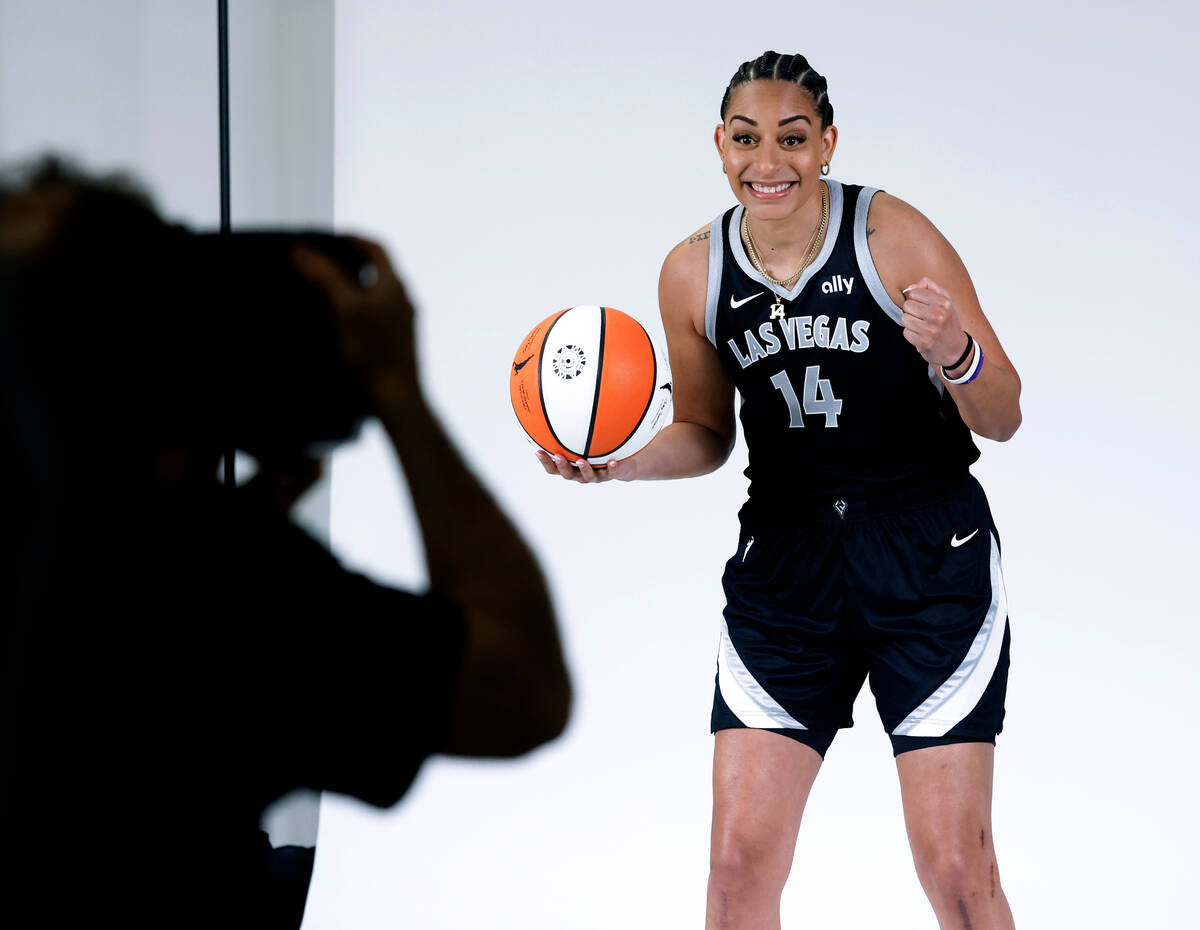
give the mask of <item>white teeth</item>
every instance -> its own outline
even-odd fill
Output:
[[[752,183],[749,185],[756,191],[762,193],[776,193],[785,190],[791,186],[791,182],[772,185],[767,185]]]

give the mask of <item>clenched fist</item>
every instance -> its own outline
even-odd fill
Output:
[[[958,312],[949,293],[929,277],[922,277],[918,282],[902,290],[905,299],[901,321],[904,336],[930,364],[944,368],[958,361],[968,345],[968,338],[965,333]]]

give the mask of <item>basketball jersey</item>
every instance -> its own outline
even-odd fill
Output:
[[[868,207],[876,190],[827,180],[830,196],[829,224],[822,250],[788,292],[770,284],[752,265],[739,234],[744,208],[739,204],[715,219],[711,227],[705,330],[741,397],[740,416],[749,451],[750,499],[763,502],[825,497],[866,498],[925,492],[960,478],[980,455],[952,399],[934,369],[902,335],[901,310],[888,295],[871,258],[867,237]],[[772,311],[781,302],[784,312]]]

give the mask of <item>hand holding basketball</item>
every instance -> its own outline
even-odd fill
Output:
[[[928,277],[922,277],[918,282],[904,289],[905,299],[901,321],[904,338],[912,344],[926,361],[935,366],[949,366],[960,357],[966,344],[966,340],[958,311],[947,291]]]
[[[543,450],[539,449],[534,453],[548,475],[556,475],[580,483],[599,483],[611,480],[631,481],[636,478],[636,464],[633,457],[608,463],[606,467],[592,467],[586,460],[580,459],[574,464],[561,455],[551,455]]]

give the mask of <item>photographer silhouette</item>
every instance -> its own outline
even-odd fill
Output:
[[[130,926],[298,926],[305,893],[281,882],[258,824],[262,808],[296,786],[344,792],[383,807],[398,801],[429,754],[517,756],[559,735],[566,723],[571,693],[552,608],[538,565],[523,540],[465,466],[424,400],[418,379],[411,306],[382,248],[371,241],[273,238],[261,247],[235,235],[219,242],[163,223],[148,200],[126,181],[89,179],[50,158],[0,190],[0,485],[4,496],[0,575],[4,593],[0,781],[4,926],[86,926],[102,916]],[[305,456],[312,442],[344,439],[356,426],[354,414],[378,416],[404,469],[421,529],[431,586],[424,595],[395,590],[351,572],[285,517],[286,509],[315,474]],[[263,463],[258,477],[235,492],[215,480],[220,453],[231,438]],[[304,421],[326,391],[338,394],[319,427]],[[347,268],[347,255],[364,258],[373,283],[361,285]],[[278,687],[268,670],[285,666],[303,686]]]

